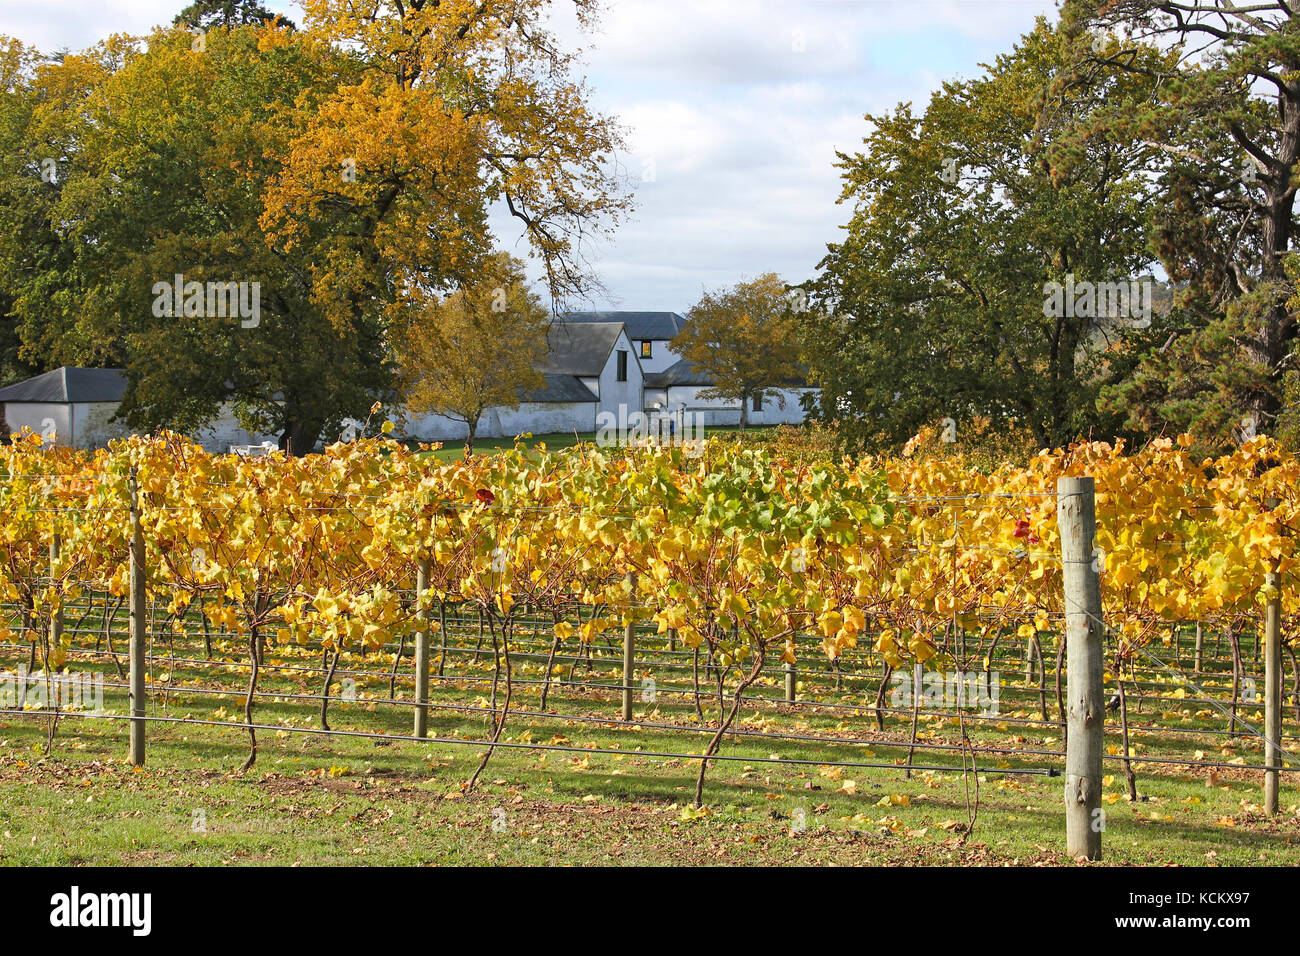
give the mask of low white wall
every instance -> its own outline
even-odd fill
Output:
[[[129,436],[135,432],[124,421],[112,419],[120,404],[115,402],[93,403],[7,403],[4,407],[4,417],[11,431],[20,432],[24,426],[38,434],[44,434],[48,428],[53,427],[56,445],[87,450],[104,447],[112,440]],[[275,435],[253,435],[238,424],[231,405],[226,404],[213,422],[196,433],[195,440],[210,452],[227,452],[232,444],[259,444],[265,441],[278,441]]]
[[[646,389],[646,405],[654,401],[661,401],[666,411],[684,408],[709,427],[730,427],[738,425],[740,420],[740,406],[738,401],[700,398],[699,393],[706,390],[708,386],[672,386],[666,389]],[[801,424],[806,417],[799,398],[805,393],[819,391],[816,389],[803,388],[782,390],[778,396],[764,397],[762,409],[757,411],[750,407],[747,423],[754,425]]]
[[[57,403],[25,403],[5,403],[4,408],[4,416],[10,433],[21,433],[25,428],[38,435],[47,435],[53,432],[55,444],[66,447],[73,444],[74,435],[70,405]]]
[[[818,393],[820,389],[806,388],[782,390],[778,397],[768,397],[764,399],[762,411],[756,412],[751,411],[749,420],[756,424],[800,424],[804,422],[806,415],[800,398],[807,393]]]
[[[537,435],[550,434],[590,433],[595,431],[596,402],[574,402],[570,403],[524,403],[514,410],[502,407],[490,408],[480,419],[476,433],[478,438],[512,438],[525,433]],[[464,441],[468,430],[464,423],[438,414],[406,415],[403,427],[398,429],[401,437],[417,441]]]
[[[259,444],[268,441],[278,445],[278,436],[267,434],[253,434],[241,426],[236,419],[232,403],[223,403],[219,414],[212,422],[197,431],[193,436],[195,441],[211,452],[227,453],[232,445],[246,445]]]
[[[118,408],[118,403],[82,403],[75,405],[56,403],[11,403],[3,406],[5,418],[11,432],[19,432],[25,426],[38,435],[53,429],[56,444],[87,449],[102,447],[112,439],[129,436],[134,431],[121,421],[109,421]],[[597,402],[523,403],[518,409],[490,408],[480,421],[477,435],[482,438],[511,438],[524,434],[590,434],[596,430]],[[233,445],[255,445],[268,441],[278,444],[278,435],[253,434],[238,424],[231,403],[225,403],[216,419],[193,434],[194,440],[210,452],[225,453]],[[464,441],[467,429],[463,423],[438,415],[399,415],[397,436],[419,441]],[[337,436],[324,436],[326,444],[337,440]],[[629,378],[636,372],[635,363],[630,363]]]
[[[97,403],[78,403],[72,406],[74,417],[73,425],[75,444],[78,449],[92,449],[106,446],[110,440],[127,437],[133,431],[122,421],[111,421],[120,404],[115,402],[99,402]]]

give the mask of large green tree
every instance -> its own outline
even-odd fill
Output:
[[[347,327],[336,326],[311,299],[307,279],[312,249],[283,250],[268,242],[259,224],[262,187],[279,169],[268,145],[282,113],[295,109],[300,97],[332,88],[348,76],[348,60],[327,48],[287,44],[260,50],[258,30],[212,30],[199,51],[185,31],[156,32],[145,51],[119,37],[88,53],[36,66],[30,79],[34,100],[14,181],[32,183],[32,200],[7,210],[38,242],[2,241],[25,353],[49,365],[125,365],[130,383],[121,412],[135,426],[195,429],[213,418],[225,402],[232,402],[250,428],[280,434],[283,448],[309,452],[323,428],[364,410],[388,384],[380,316],[372,310]],[[226,315],[193,314],[171,302],[159,308],[157,284],[171,284],[178,274],[188,283],[236,282],[258,292],[257,324]],[[40,177],[46,163],[54,174]]]
[[[199,44],[187,30],[155,31],[147,45],[118,36],[81,55],[46,62],[23,51],[11,54],[14,92],[1,102],[0,135],[14,128],[0,180],[6,236],[0,238],[0,287],[11,296],[23,358],[43,364],[125,365],[131,383],[122,410],[136,426],[198,427],[232,401],[251,428],[280,433],[282,446],[304,453],[346,417],[361,417],[375,398],[396,397],[392,340],[433,295],[475,278],[492,246],[487,209],[499,200],[515,213],[546,269],[555,299],[586,288],[579,248],[587,236],[613,222],[627,202],[605,172],[618,130],[586,107],[585,93],[568,75],[569,61],[543,26],[547,2],[370,4],[359,17],[345,0],[313,0],[302,32],[279,25],[211,27]],[[157,287],[178,275],[194,283],[257,283],[261,305],[257,322],[156,308]]]
[[[266,8],[254,0],[196,0],[184,8],[174,19],[174,25],[204,30],[214,27],[229,27],[260,24],[267,21],[277,21],[282,25],[293,27],[292,21]]]
[[[1106,286],[1142,279],[1150,267],[1142,205],[1147,187],[1136,174],[1140,159],[1132,141],[1101,134],[1054,158],[1051,146],[1081,123],[1143,95],[1144,79],[1135,73],[1112,77],[1107,84],[1057,84],[1076,62],[1086,37],[1064,35],[1041,18],[1033,31],[974,80],[945,83],[920,117],[906,104],[887,115],[867,117],[872,126],[861,153],[839,155],[844,184],[841,200],[853,209],[843,240],[832,245],[811,288],[814,306],[804,324],[809,358],[823,393],[821,411],[851,443],[885,447],[903,442],[923,423],[949,417],[958,424],[973,417],[1020,420],[1042,445],[1060,444],[1097,427],[1114,430],[1096,409],[1100,386],[1118,373],[1110,358],[1122,338],[1155,336],[1141,299],[1099,307],[1082,302],[1049,303],[1050,284]],[[1141,55],[1156,62],[1161,55],[1147,48]]]
[[[48,124],[42,117],[42,110],[65,110],[70,114],[79,108],[85,91],[110,69],[116,51],[106,46],[95,55],[80,57],[48,57],[14,39],[0,37],[0,307],[5,311],[0,319],[0,372],[9,380],[59,365],[52,342],[65,335],[85,339],[83,325],[71,307],[84,293],[84,278],[76,271],[77,248],[69,241],[57,208],[77,153],[76,144],[62,124]],[[71,321],[65,324],[56,320],[66,309]]]
[[[12,162],[19,158],[35,99],[30,86],[30,76],[38,58],[36,53],[15,40],[0,38],[0,155]],[[21,176],[0,174],[0,247],[11,244],[35,251],[37,246],[45,253],[57,252],[58,242],[47,223],[19,216],[17,210],[39,202],[42,194],[48,195],[50,186],[41,182],[36,165]],[[0,255],[0,387],[40,370],[41,363],[23,359],[20,353],[22,341],[14,308],[18,277],[5,269],[12,261]],[[0,440],[6,439],[5,429],[0,428]]]
[[[1106,39],[1093,45],[1080,69],[1093,83],[1134,72],[1153,78],[1149,97],[1108,125],[1140,137],[1148,147],[1146,172],[1156,184],[1152,204],[1153,246],[1181,293],[1169,335],[1139,353],[1133,374],[1107,394],[1110,406],[1125,413],[1132,428],[1191,430],[1207,447],[1222,446],[1253,432],[1277,430],[1293,383],[1297,329],[1287,260],[1295,225],[1295,196],[1300,159],[1300,18],[1292,3],[1270,0],[1234,4],[1205,0],[1070,0],[1063,6],[1063,29]],[[1156,70],[1133,52],[1151,42],[1162,44],[1172,56]]]

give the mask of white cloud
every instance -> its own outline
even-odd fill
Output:
[[[184,4],[169,0],[105,0],[92,4],[81,3],[74,0],[47,0],[41,3],[8,3],[0,13],[0,34],[13,36],[43,51],[52,52],[60,49],[81,50],[114,33],[145,34],[156,24],[169,22]]]
[[[555,29],[573,46],[583,46],[587,73],[598,109],[618,116],[629,128],[629,155],[621,158],[633,180],[652,159],[655,181],[639,184],[636,216],[598,256],[599,271],[615,298],[597,306],[684,310],[697,300],[702,289],[774,269],[793,282],[809,277],[849,213],[835,202],[840,192],[835,150],[855,151],[867,130],[863,115],[892,109],[899,101],[913,101],[920,109],[943,80],[972,75],[1055,6],[1050,0],[708,0],[698,3],[612,0],[595,35],[579,34],[564,7],[556,8]]]
[[[84,49],[115,33],[146,35],[156,26],[169,24],[191,0],[98,0],[88,3],[83,0],[41,0],[25,3],[12,0],[0,6],[0,35],[13,36],[48,53],[65,48],[74,51]],[[263,7],[297,20],[302,12],[287,0],[262,0]]]

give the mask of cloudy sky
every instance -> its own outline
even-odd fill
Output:
[[[594,250],[593,264],[610,294],[591,307],[686,311],[706,288],[716,288],[770,270],[795,283],[812,275],[828,241],[834,240],[847,211],[835,203],[839,190],[834,151],[856,149],[866,131],[863,114],[883,112],[903,100],[923,104],[943,80],[971,76],[1031,28],[1036,15],[1055,15],[1055,0],[606,0],[606,11],[595,33],[578,32],[564,4],[557,6],[555,30],[584,52],[585,71],[598,109],[620,118],[628,131],[628,154],[619,157],[637,197],[637,210],[612,241]],[[0,30],[46,50],[80,49],[113,32],[142,33],[169,20],[188,0],[41,0],[37,3],[0,0]],[[518,234],[505,217],[497,217],[500,239],[510,249]],[[292,2],[264,0],[265,5],[300,21],[300,12]]]

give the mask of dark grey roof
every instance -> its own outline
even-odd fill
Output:
[[[662,388],[670,386],[712,386],[714,382],[713,378],[697,368],[686,359],[682,359],[660,372],[646,374],[644,382],[646,388]]]
[[[544,373],[574,376],[599,376],[605,365],[617,339],[624,327],[621,322],[583,323],[567,323],[555,322],[548,329],[548,353],[540,370]]]
[[[65,366],[0,389],[0,403],[62,403],[117,402],[122,400],[128,382],[122,369],[83,368]]]
[[[521,401],[537,403],[597,402],[597,397],[577,376],[560,374],[544,374],[545,384],[540,390],[524,393]]]
[[[671,312],[613,311],[597,311],[595,312],[571,312],[561,315],[560,321],[566,323],[585,323],[622,322],[626,327],[629,338],[633,340],[669,340],[675,337],[681,330],[685,320],[681,315]]]
[[[688,359],[682,359],[660,372],[648,373],[644,376],[644,388],[664,388],[674,386],[712,386],[716,383],[712,376],[696,367]],[[799,374],[780,387],[786,388],[808,388],[807,370],[801,367]]]

